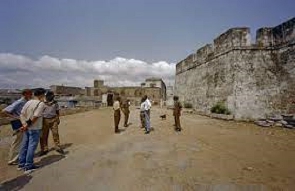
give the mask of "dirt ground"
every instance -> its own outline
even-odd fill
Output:
[[[122,134],[114,134],[112,111],[110,107],[62,117],[60,128],[61,141],[67,153],[64,157],[52,150],[47,156],[35,158],[36,162],[42,167],[29,176],[25,176],[22,172],[17,171],[15,166],[7,166],[5,159],[11,139],[0,137],[0,179],[1,185],[0,190],[70,190],[74,191],[87,190],[93,191],[102,190],[122,190],[126,191],[151,190],[204,190],[208,191],[215,190],[233,191],[242,190],[295,190],[295,131],[281,128],[262,128],[248,123],[223,121],[191,114],[183,114],[181,120],[184,131],[178,133],[173,131],[173,118],[171,110],[153,108],[151,112],[151,122],[154,129],[149,135],[145,135],[143,129],[140,128],[139,111],[132,107],[131,111],[130,124],[128,128],[122,128]],[[161,120],[159,115],[167,113],[167,120]],[[4,132],[9,127],[5,127],[0,131]]]

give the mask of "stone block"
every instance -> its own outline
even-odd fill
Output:
[[[264,127],[270,127],[273,125],[271,124],[266,121],[255,121],[254,123],[259,126]]]
[[[234,116],[232,115],[218,114],[210,114],[211,117],[224,120],[233,120],[234,118]]]

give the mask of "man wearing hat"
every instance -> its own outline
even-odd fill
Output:
[[[58,153],[63,154],[64,154],[64,152],[60,145],[58,126],[60,124],[59,113],[59,107],[58,103],[54,99],[54,93],[51,91],[47,91],[45,95],[46,100],[45,101],[45,105],[43,113],[43,122],[42,133],[40,138],[40,142],[41,150],[40,156],[45,155],[48,153],[48,142],[49,130],[51,130],[53,138],[55,145],[55,149]]]

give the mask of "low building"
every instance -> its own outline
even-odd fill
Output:
[[[79,87],[75,87],[59,85],[52,85],[51,87],[50,85],[50,90],[53,91],[55,95],[60,96],[70,96],[83,95],[85,91],[81,88]]]
[[[94,87],[85,87],[85,95],[87,96],[94,97],[97,99],[102,101],[102,104],[109,106],[112,106],[115,96],[116,95],[118,95],[124,99],[129,99],[133,105],[139,105],[140,103],[141,98],[145,95],[147,95],[154,105],[162,105],[166,99],[166,86],[162,79],[156,78],[149,78],[151,79],[146,79],[145,83],[141,83],[141,85],[140,86],[130,87],[113,87],[105,86],[103,80],[94,80]]]
[[[166,86],[164,82],[161,78],[149,78],[145,80],[145,83],[143,83],[142,82],[141,87],[148,88],[146,87],[152,88],[157,87],[161,89],[161,96],[165,102],[167,94],[166,90]]]

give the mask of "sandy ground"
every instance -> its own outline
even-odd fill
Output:
[[[110,108],[101,109],[63,117],[60,127],[61,140],[67,153],[64,157],[53,151],[43,158],[36,157],[36,162],[42,166],[28,177],[17,171],[15,166],[8,166],[3,158],[10,140],[6,138],[0,141],[1,156],[0,173],[1,190],[26,190],[30,191],[41,190],[69,190],[73,191],[88,190],[92,191],[103,190],[122,190],[126,191],[149,190],[204,190],[208,191],[215,190],[291,190],[295,190],[295,131],[281,128],[262,128],[248,123],[222,121],[185,113],[181,119],[184,130],[180,133],[173,132],[173,119],[170,110],[153,108],[151,114],[154,131],[150,135],[145,135],[143,130],[139,128],[138,110],[132,108],[130,121],[131,125],[120,134],[114,134],[112,112]],[[159,115],[167,113],[167,120],[160,120]]]

